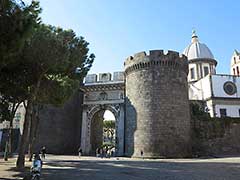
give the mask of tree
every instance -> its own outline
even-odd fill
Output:
[[[0,106],[2,110],[2,111],[3,120],[6,120],[10,122],[10,126],[8,134],[9,134],[8,139],[6,145],[6,150],[7,148],[11,154],[12,152],[12,136],[13,120],[15,116],[15,114],[20,104],[24,102],[28,99],[29,93],[29,86],[35,82],[35,78],[34,78],[30,75],[34,74],[34,73],[31,68],[27,62],[23,62],[21,56],[19,56],[17,61],[15,62],[9,63],[8,66],[5,66],[0,69],[0,81],[2,82],[0,85],[0,95],[1,93],[0,102]],[[8,156],[8,151],[4,154]],[[5,156],[6,161],[7,157]]]
[[[106,133],[106,138],[109,139],[112,144],[113,144],[113,139],[115,131],[115,121],[113,120],[104,120],[103,123],[104,133]]]
[[[23,134],[21,141],[17,163],[17,167],[21,168],[24,167],[24,154],[26,147],[26,143],[28,139],[28,134],[27,130],[29,125],[35,123],[35,129],[31,129],[33,133],[36,132],[37,124],[39,119],[36,112],[39,112],[39,108],[43,104],[48,103],[46,104],[62,105],[76,89],[87,73],[91,66],[95,57],[93,54],[89,54],[88,44],[83,37],[77,37],[75,33],[71,30],[65,30],[52,26],[48,26],[41,24],[36,29],[31,39],[24,48],[23,53],[23,58],[27,62],[32,63],[32,67],[34,70],[34,78],[36,78],[35,83],[30,86],[29,89],[30,94],[27,105],[27,110]],[[78,66],[78,72],[76,75],[75,71]]]
[[[19,64],[13,64],[19,60],[18,58],[24,44],[30,35],[35,25],[41,21],[38,15],[41,11],[41,9],[39,6],[39,2],[34,1],[27,7],[22,1],[10,0],[0,0],[0,50],[0,77],[1,81],[0,88],[0,101],[1,115],[1,119],[10,121],[9,137],[6,146],[7,148],[9,145],[9,150],[11,151],[11,137],[13,119],[16,111],[21,101],[18,95],[22,96],[22,89],[15,85],[21,82],[17,77],[24,77],[19,70],[20,67]],[[7,157],[4,158],[7,159]]]

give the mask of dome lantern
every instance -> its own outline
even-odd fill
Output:
[[[200,42],[198,40],[198,35],[197,37],[196,32],[197,31],[193,30],[192,35],[192,43]]]

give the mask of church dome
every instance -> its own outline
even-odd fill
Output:
[[[214,57],[212,53],[208,47],[203,43],[200,43],[198,39],[198,36],[197,36],[195,31],[193,31],[191,44],[187,47],[185,49],[183,52],[183,54],[187,56],[189,60],[196,59],[204,59],[202,58],[210,59],[214,59]]]

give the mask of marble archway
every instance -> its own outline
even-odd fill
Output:
[[[96,147],[94,146],[96,146],[91,139],[93,135],[92,130],[97,130],[93,128],[92,129],[94,119],[96,119],[96,115],[99,114],[101,115],[99,116],[103,116],[103,113],[107,110],[111,111],[115,117],[116,121],[116,128],[115,126],[116,134],[116,140],[115,138],[116,146],[116,153],[118,156],[122,156],[123,154],[124,127],[124,113],[123,104],[107,104],[101,105],[97,104],[99,105],[87,105],[84,107],[82,123],[82,129],[81,146],[82,150],[83,148],[83,153],[87,155],[91,155]],[[100,142],[95,142],[98,143]]]

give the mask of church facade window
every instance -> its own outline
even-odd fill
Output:
[[[235,84],[233,82],[229,81],[228,81],[224,83],[223,88],[226,94],[231,95],[235,94],[237,92],[237,88]]]
[[[236,67],[237,71],[237,75],[239,76],[239,67],[238,66]]]
[[[220,117],[226,117],[227,115],[227,109],[223,108],[221,109],[220,110]]]
[[[190,71],[191,75],[191,79],[195,79],[195,75],[194,68],[191,68]]]
[[[233,68],[233,72],[235,76],[236,75],[235,68]]]

